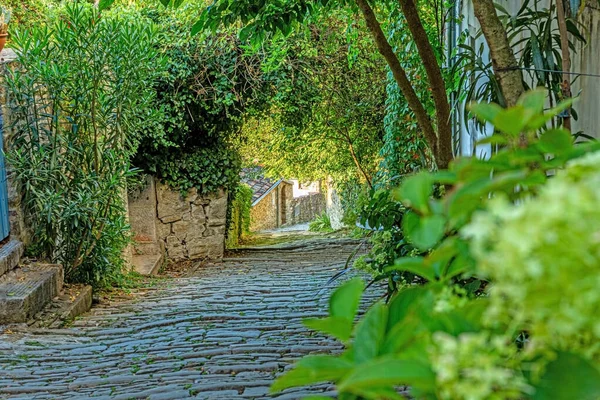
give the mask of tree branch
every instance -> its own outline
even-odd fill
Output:
[[[438,142],[436,132],[428,114],[413,88],[392,47],[387,40],[385,35],[375,15],[373,10],[366,0],[355,0],[364,17],[367,26],[374,40],[380,54],[385,58],[396,81],[410,108],[415,115],[418,124],[423,133],[426,140],[437,160],[438,148]]]
[[[446,168],[453,157],[452,150],[452,131],[450,113],[450,108],[445,84],[439,64],[435,53],[420,19],[417,8],[413,0],[399,0],[400,5],[422,61],[430,84],[432,97],[435,105],[438,132],[437,137],[437,142],[436,161],[439,168]]]

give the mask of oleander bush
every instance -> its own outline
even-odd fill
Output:
[[[600,326],[594,311],[600,306],[600,231],[600,147],[596,142],[576,146],[570,133],[560,128],[547,129],[545,124],[568,104],[543,112],[544,92],[535,91],[525,95],[517,106],[506,110],[490,103],[473,106],[471,111],[483,121],[493,123],[499,133],[487,140],[503,147],[488,160],[456,159],[448,170],[435,173],[423,172],[406,179],[395,195],[407,209],[402,221],[403,236],[423,255],[399,258],[387,271],[408,271],[422,278],[423,284],[405,284],[387,303],[379,302],[371,306],[358,323],[354,323],[364,285],[359,278],[350,280],[335,291],[330,300],[329,317],[304,321],[308,327],[333,336],[345,343],[347,348],[341,355],[311,355],[299,361],[296,367],[274,383],[272,391],[324,381],[335,381],[341,399],[401,399],[404,384],[415,399],[596,399],[600,397]],[[435,185],[445,185],[446,194],[438,198],[432,196]],[[478,283],[474,290],[466,289],[465,281]]]
[[[130,158],[136,150],[140,137],[139,132],[153,122],[155,95],[153,84],[161,60],[155,48],[156,35],[151,25],[126,17],[101,15],[92,5],[70,3],[57,11],[57,18],[47,26],[42,25],[14,32],[11,42],[18,56],[17,67],[9,72],[6,79],[10,102],[11,118],[14,122],[11,150],[7,156],[24,197],[24,207],[34,241],[29,251],[35,256],[63,264],[67,280],[105,286],[117,283],[123,278],[124,268],[122,254],[129,241],[129,230],[125,213],[126,181],[134,172],[130,166]]]

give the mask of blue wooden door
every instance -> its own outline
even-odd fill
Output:
[[[4,123],[2,114],[0,109],[0,240],[3,240],[8,237],[10,232],[8,200],[7,177],[4,156],[4,146],[3,142],[4,128]]]

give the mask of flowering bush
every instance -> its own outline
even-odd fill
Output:
[[[406,285],[386,304],[374,304],[355,326],[354,322],[363,286],[360,279],[352,280],[338,288],[331,297],[329,318],[305,321],[307,326],[338,338],[348,346],[341,356],[310,356],[299,362],[297,367],[276,381],[272,390],[324,381],[335,381],[341,399],[402,399],[398,387],[409,385],[411,396],[421,399],[600,399],[600,324],[595,314],[600,305],[600,219],[600,152],[597,142],[575,147],[570,133],[561,129],[548,129],[538,137],[538,130],[563,107],[543,113],[544,93],[533,92],[526,95],[516,107],[505,110],[493,105],[479,105],[472,109],[482,120],[492,122],[500,133],[491,140],[506,147],[488,160],[457,160],[446,172],[419,174],[405,180],[397,195],[409,211],[403,217],[403,233],[424,256],[400,258],[388,271],[408,271],[422,277],[425,285]],[[432,197],[433,187],[443,183],[449,190],[440,200]],[[478,282],[477,290],[469,290],[462,282]]]
[[[530,348],[540,351],[548,347],[564,350],[572,350],[600,363],[600,321],[595,315],[600,306],[600,207],[600,152],[596,152],[569,164],[567,168],[542,188],[538,197],[517,206],[500,197],[490,203],[486,212],[476,213],[472,223],[463,229],[463,234],[470,239],[472,252],[477,261],[478,270],[493,282],[489,290],[491,302],[487,318],[494,322],[499,320],[527,329],[531,338]]]

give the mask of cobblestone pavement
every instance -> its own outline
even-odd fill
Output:
[[[295,399],[311,394],[336,395],[328,384],[297,390],[291,390],[269,397],[268,390],[275,376],[292,366],[293,362],[305,354],[316,352],[335,352],[341,349],[339,343],[319,335],[311,334],[300,324],[303,318],[325,316],[330,289],[323,290],[328,279],[341,268],[356,244],[348,240],[314,242],[304,247],[294,246],[287,249],[247,250],[228,257],[222,264],[200,267],[189,276],[168,281],[153,289],[142,291],[134,300],[109,302],[98,306],[68,329],[54,330],[29,330],[0,334],[0,399],[180,399],[192,397],[204,399],[270,398]],[[375,288],[366,301],[374,299],[377,295]]]

